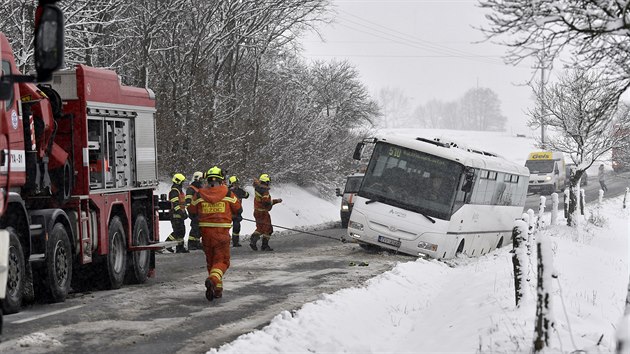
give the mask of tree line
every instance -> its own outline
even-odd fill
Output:
[[[380,111],[359,79],[357,70],[347,62],[332,61],[307,63],[301,54],[297,39],[305,31],[330,20],[330,3],[326,0],[136,0],[76,0],[57,3],[65,13],[66,67],[82,64],[116,70],[125,85],[151,88],[156,94],[157,109],[156,118],[159,166],[163,179],[176,172],[191,174],[197,170],[204,171],[216,164],[244,178],[268,173],[277,181],[292,182],[332,190],[331,182],[338,181],[353,168],[351,157],[354,144],[366,134]],[[23,73],[31,70],[32,32],[34,5],[31,0],[12,0],[11,5],[0,8],[0,30],[6,34],[15,52],[18,66]]]
[[[423,128],[435,128],[459,130],[498,131],[504,131],[507,120],[501,110],[501,102],[497,94],[492,89],[476,87],[468,90],[458,99],[446,102],[438,99],[432,99],[425,103],[417,106],[412,110],[409,104],[409,100],[399,88],[385,88],[380,90],[377,96],[382,115],[381,125],[387,128],[414,127]]]

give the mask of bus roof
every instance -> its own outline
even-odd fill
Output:
[[[468,147],[460,147],[456,144],[451,142],[445,142],[438,139],[416,138],[416,139],[396,137],[391,137],[385,138],[379,137],[374,140],[393,144],[437,156],[460,163],[466,166],[483,169],[526,176],[530,174],[529,169],[513,162],[509,161],[502,157],[490,152],[475,149]]]

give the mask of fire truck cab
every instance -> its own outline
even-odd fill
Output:
[[[154,191],[158,184],[155,124],[155,98],[151,89],[123,86],[116,72],[79,65],[75,69],[56,72],[50,81],[40,85],[15,81],[12,95],[4,101],[0,117],[0,124],[7,147],[0,169],[0,174],[6,176],[8,205],[0,220],[0,227],[9,233],[8,280],[2,307],[5,313],[18,312],[23,302],[29,302],[38,297],[50,302],[64,301],[70,289],[79,290],[90,284],[103,288],[116,289],[126,283],[144,283],[155,271],[155,250],[161,249]],[[5,36],[0,33],[3,74],[19,74]]]

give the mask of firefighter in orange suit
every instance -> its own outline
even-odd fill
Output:
[[[185,224],[184,222],[187,217],[186,209],[185,196],[182,185],[186,179],[184,175],[180,173],[175,173],[172,179],[173,183],[169,192],[168,198],[172,205],[171,212],[171,224],[173,231],[167,238],[168,241],[176,241],[180,242],[176,247],[176,251],[186,253],[188,252],[183,245],[184,238],[186,233]],[[173,251],[170,248],[166,250]]]
[[[262,240],[261,251],[274,251],[269,245],[270,236],[273,232],[273,228],[269,212],[275,204],[281,203],[283,199],[272,199],[269,192],[270,186],[270,178],[268,174],[262,174],[253,184],[255,189],[254,210],[254,217],[256,221],[256,230],[252,234],[250,240],[250,246],[254,251],[258,251],[257,242],[262,236]]]
[[[222,279],[230,264],[230,229],[232,225],[232,217],[242,211],[241,204],[237,197],[228,188],[224,183],[224,175],[220,167],[214,166],[206,172],[207,184],[196,192],[188,209],[190,213],[198,217],[203,249],[205,253],[208,277],[205,281],[206,291],[206,297],[210,302],[215,298],[222,298],[223,284]]]

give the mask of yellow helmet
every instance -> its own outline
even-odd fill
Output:
[[[177,173],[173,175],[172,182],[176,184],[181,184],[184,180],[185,182],[186,178],[183,174],[179,173]]]
[[[215,166],[213,166],[207,171],[206,176],[207,179],[214,178],[215,178],[223,180],[224,178],[223,172],[219,167]]]
[[[261,174],[259,178],[260,183],[261,182],[268,183],[270,182],[270,178],[268,174]]]
[[[195,171],[197,172],[194,172],[193,177],[193,181],[198,181],[203,178],[203,173],[199,171]]]
[[[228,180],[230,184],[239,183],[239,181],[237,177],[238,176],[233,176],[229,177],[229,180]]]

